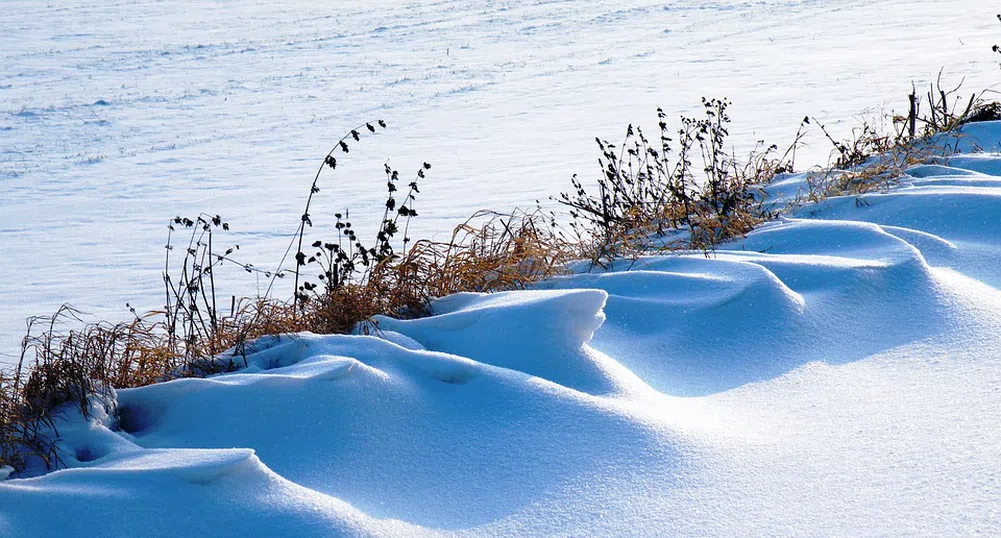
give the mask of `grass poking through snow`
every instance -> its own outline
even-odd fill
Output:
[[[325,155],[311,184],[297,231],[273,271],[235,260],[237,246],[221,248],[215,235],[230,229],[220,216],[175,217],[170,223],[163,274],[164,308],[140,314],[130,307],[132,321],[117,323],[84,323],[79,311],[65,305],[52,316],[29,319],[19,364],[13,372],[0,372],[0,467],[21,477],[60,466],[57,419],[62,412],[92,413],[95,403],[114,413],[114,388],[136,387],[182,377],[199,377],[241,369],[259,337],[308,331],[327,334],[379,331],[374,316],[413,318],[432,315],[432,299],[458,292],[488,292],[529,288],[535,282],[566,272],[570,262],[582,260],[598,267],[619,259],[668,250],[701,251],[708,255],[719,245],[744,235],[776,214],[766,202],[764,187],[779,174],[793,172],[796,149],[810,120],[805,119],[788,150],[761,145],[743,160],[728,149],[728,100],[703,99],[703,116],[682,119],[673,131],[660,109],[657,140],[649,140],[641,128],[629,126],[621,145],[598,139],[601,173],[593,184],[573,177],[572,190],[553,199],[567,211],[566,220],[540,209],[504,214],[482,210],[457,227],[448,241],[412,240],[408,234],[420,189],[432,166],[423,162],[409,180],[387,165],[384,213],[374,238],[360,238],[345,212],[334,214],[326,237],[311,239],[315,216],[309,212],[325,171],[334,171],[351,146],[387,127],[381,119],[352,129]],[[924,114],[916,90],[910,97],[910,114],[893,118],[894,132],[888,135],[865,123],[849,141],[836,141],[819,125],[834,147],[832,165],[809,174],[801,202],[815,202],[830,196],[857,195],[892,187],[908,166],[923,162],[942,150],[930,142],[939,133],[954,133],[967,122],[1001,118],[1001,104],[984,102],[981,95],[962,100],[940,86],[929,89]],[[227,299],[218,296],[217,268],[228,263],[265,277],[270,284],[262,297]],[[275,298],[286,280],[292,285],[288,299]]]

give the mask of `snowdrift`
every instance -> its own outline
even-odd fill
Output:
[[[435,303],[436,317],[409,321],[379,319],[379,336],[296,335],[263,341],[241,372],[117,392],[118,416],[97,409],[89,422],[68,415],[60,427],[67,469],[35,478],[0,481],[0,534],[15,536],[178,536],[464,536],[945,535],[994,534],[1001,531],[1001,427],[1001,154],[968,153],[913,168],[892,191],[833,199],[801,208],[710,255],[695,253],[646,257],[601,271],[556,278],[534,291],[449,296]],[[996,146],[1001,124],[971,125],[964,141],[980,148]],[[776,189],[788,193],[802,175],[786,177]]]

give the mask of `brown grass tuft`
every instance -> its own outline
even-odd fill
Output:
[[[488,292],[526,288],[535,282],[563,272],[570,257],[570,249],[547,223],[541,211],[504,214],[491,211],[480,211],[456,228],[448,242],[418,241],[392,269],[391,282],[410,296],[423,300],[463,291]]]
[[[941,86],[941,70],[938,78],[922,98],[914,87],[908,97],[910,110],[906,116],[892,115],[892,132],[866,121],[853,131],[850,139],[839,141],[834,139],[820,122],[814,120],[833,147],[830,165],[810,174],[807,179],[808,189],[801,194],[799,203],[814,203],[832,196],[860,196],[867,193],[883,191],[895,185],[909,167],[928,162],[938,157],[948,157],[950,151],[955,151],[955,141],[963,138],[962,127],[968,123],[1001,119],[1001,103],[985,101],[983,92],[966,97],[958,95],[963,82],[948,91]],[[954,140],[951,144],[935,144],[935,138],[946,133]]]

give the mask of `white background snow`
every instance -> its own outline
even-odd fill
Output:
[[[308,185],[319,159],[346,130],[365,120],[385,118],[392,130],[359,145],[342,162],[353,166],[325,180],[316,216],[350,207],[357,227],[370,229],[379,209],[384,161],[408,173],[426,159],[435,166],[419,201],[414,236],[446,232],[476,209],[525,207],[567,188],[569,175],[595,176],[595,135],[617,141],[628,122],[654,127],[654,109],[662,105],[671,117],[696,111],[701,95],[732,98],[733,141],[746,150],[758,139],[787,144],[804,114],[828,121],[834,133],[846,135],[858,113],[903,105],[912,80],[924,84],[943,67],[950,83],[965,77],[970,91],[997,83],[997,72],[989,48],[999,34],[993,8],[984,2],[830,0],[696,1],[319,2],[319,1],[4,2],[0,30],[0,363],[13,360],[26,316],[51,313],[63,301],[112,320],[124,318],[126,301],[145,309],[161,305],[159,276],[168,217],[219,213],[231,222],[242,259],[260,266],[274,266],[296,224]],[[798,160],[803,166],[825,162],[829,148],[815,135]],[[255,294],[256,281],[236,275],[238,293]]]

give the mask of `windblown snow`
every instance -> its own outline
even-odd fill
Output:
[[[1001,176],[1001,154],[970,151],[911,168],[893,190],[807,205],[714,252],[649,256],[602,271],[580,272],[545,282],[541,289],[493,294],[460,294],[437,300],[434,317],[408,321],[379,319],[380,336],[324,336],[309,334],[264,340],[239,373],[171,382],[117,392],[118,418],[99,412],[87,423],[68,415],[60,428],[67,469],[36,477],[0,482],[0,532],[14,536],[185,536],[745,536],[992,535],[1001,531],[1001,427]],[[997,147],[1001,123],[967,125],[961,136],[965,148]],[[795,192],[804,175],[780,177],[772,192]]]

